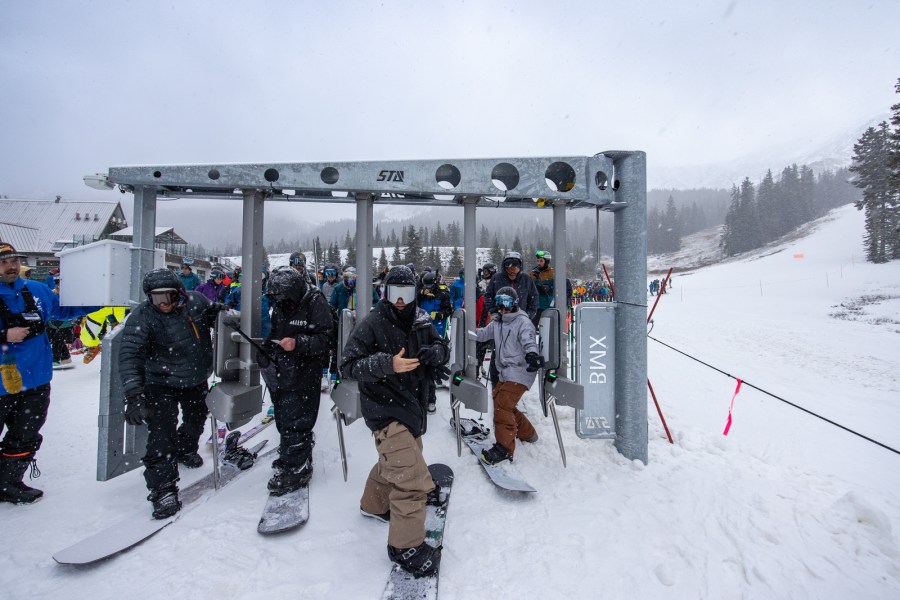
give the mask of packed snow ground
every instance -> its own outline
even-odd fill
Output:
[[[445,538],[440,588],[442,599],[517,598],[898,598],[900,588],[900,456],[745,386],[735,401],[733,426],[727,438],[722,433],[736,381],[650,340],[648,371],[676,444],[669,445],[649,395],[649,465],[624,459],[609,442],[577,439],[571,409],[559,409],[569,467],[563,469],[550,419],[542,418],[535,389],[526,395],[526,406],[542,440],[518,449],[515,464],[539,493],[521,496],[495,489],[467,449],[457,458],[447,392],[442,390],[424,442],[427,460],[448,463],[457,472]],[[310,522],[300,530],[270,538],[255,533],[271,468],[262,463],[143,544],[94,566],[75,568],[54,564],[52,553],[149,504],[139,470],[103,483],[95,481],[99,361],[55,374],[50,412],[39,457],[45,499],[33,506],[0,505],[0,519],[6,550],[0,557],[2,598],[185,598],[189,599],[379,598],[390,567],[385,550],[387,526],[359,516],[358,502],[367,472],[376,459],[371,437],[361,420],[345,430],[349,454],[349,482],[343,482],[330,400],[323,395],[317,430]],[[862,262],[862,214],[846,206],[817,223],[810,235],[743,259],[675,277],[673,290],[659,301],[652,336],[716,367],[892,447],[900,450],[900,262],[875,266]],[[182,473],[184,485],[205,475],[207,467]],[[277,443],[273,426],[263,433]]]

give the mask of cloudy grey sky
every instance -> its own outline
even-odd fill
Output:
[[[0,2],[0,194],[24,198],[114,199],[82,185],[81,176],[124,164],[307,161],[565,155],[588,155],[609,149],[637,149],[647,151],[650,183],[655,184],[653,168],[706,164],[808,148],[883,113],[899,99],[892,88],[900,75],[900,2],[828,0],[654,1],[379,1],[46,1]]]

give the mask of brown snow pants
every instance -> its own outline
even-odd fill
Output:
[[[374,432],[375,444],[379,456],[368,477],[360,504],[362,510],[372,514],[381,514],[390,511],[388,544],[397,548],[409,548],[417,546],[425,540],[425,510],[427,493],[434,489],[434,484],[422,453],[423,444],[421,438],[414,438],[407,428],[399,422],[393,422],[385,428]]]
[[[536,433],[535,429],[526,416],[518,410],[516,406],[520,398],[528,389],[525,385],[513,382],[501,382],[493,388],[495,437],[498,443],[508,450],[511,456],[515,454],[515,439],[530,440]]]

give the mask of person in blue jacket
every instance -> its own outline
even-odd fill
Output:
[[[260,335],[264,338],[268,336],[271,331],[271,304],[266,294],[268,273],[265,269],[262,274],[262,282],[261,287],[262,291],[261,302],[261,324]],[[239,280],[237,285],[230,286],[229,291],[226,296],[224,304],[229,309],[241,310],[241,298],[242,286]]]
[[[464,270],[460,270],[458,279],[450,286],[450,295],[453,309],[455,310],[462,307],[464,302],[464,288],[465,284],[464,279]]]
[[[193,291],[202,283],[196,273],[193,273],[191,266],[188,264],[182,264],[180,277],[186,291]]]
[[[42,497],[43,492],[23,483],[24,472],[31,466],[33,477],[39,475],[36,465],[35,455],[43,439],[40,430],[46,419],[49,406],[53,356],[49,339],[46,332],[46,323],[52,319],[65,320],[83,316],[102,307],[60,307],[58,296],[42,283],[23,279],[19,276],[22,256],[9,244],[0,242],[0,346],[2,350],[0,397],[0,431],[5,430],[5,435],[0,443],[0,502],[19,504],[33,503]]]

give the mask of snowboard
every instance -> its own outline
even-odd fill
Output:
[[[513,464],[507,461],[494,465],[484,463],[481,459],[482,450],[492,445],[489,440],[479,439],[475,437],[464,437],[463,440],[476,457],[493,483],[499,487],[510,491],[527,492],[536,492],[537,490],[529,484],[520,478]]]
[[[304,525],[309,520],[309,486],[305,485],[293,491],[279,496],[269,495],[258,525],[258,533],[266,535],[285,532]]]
[[[58,563],[82,565],[92,563],[111,556],[137,545],[174,522],[191,509],[201,504],[216,491],[214,475],[211,473],[180,491],[179,498],[182,503],[181,511],[166,519],[153,519],[149,506],[125,519],[106,528],[74,544],[55,553],[52,558]],[[230,463],[220,465],[219,488],[227,484],[243,471]],[[252,454],[257,455],[269,440],[264,440],[249,450]],[[272,449],[266,456],[276,451]]]
[[[394,563],[381,600],[436,600],[438,595],[439,568],[430,576],[417,578]],[[435,483],[440,486],[441,490],[440,498],[441,506],[426,505],[425,531],[425,542],[432,547],[437,547],[442,545],[450,494],[453,483],[454,475],[450,467],[443,464],[429,465],[429,470]]]
[[[63,364],[54,364],[52,368],[54,370],[67,370],[72,369],[76,366],[75,365],[74,363],[67,363]]]

